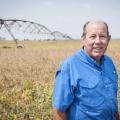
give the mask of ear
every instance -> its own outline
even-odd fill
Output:
[[[82,45],[84,48],[85,44],[85,37],[83,36],[81,36]]]
[[[84,36],[81,36],[81,40],[84,41]]]
[[[111,38],[111,35],[109,35],[108,39],[110,42]]]

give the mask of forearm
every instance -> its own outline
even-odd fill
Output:
[[[55,109],[53,109],[53,120],[67,120],[66,113],[65,112],[61,112]]]

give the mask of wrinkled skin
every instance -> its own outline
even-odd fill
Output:
[[[107,29],[104,23],[100,21],[94,22],[95,21],[91,22],[87,25],[86,30],[86,35],[82,37],[84,48],[85,53],[95,60],[98,65],[100,63],[100,59],[101,57],[105,52],[107,48],[109,42],[111,38],[112,37],[107,34]]]

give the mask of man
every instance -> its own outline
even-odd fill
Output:
[[[104,55],[111,37],[109,34],[108,26],[105,22],[101,21],[89,21],[84,25],[83,30],[82,39],[83,43],[83,47],[81,50],[65,60],[59,67],[56,73],[54,85],[53,98],[52,100],[53,104],[53,114],[54,120],[119,120],[118,110],[117,97],[117,82],[118,78],[115,67],[112,61],[108,56]]]

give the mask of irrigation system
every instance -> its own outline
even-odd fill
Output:
[[[0,17],[0,40],[9,40],[11,39],[15,41],[17,45],[19,39],[20,40],[64,40],[68,39],[68,40],[72,38],[66,34],[61,33],[63,32],[56,31],[52,31],[45,26],[38,23],[33,22],[24,20],[14,19],[1,19]]]

